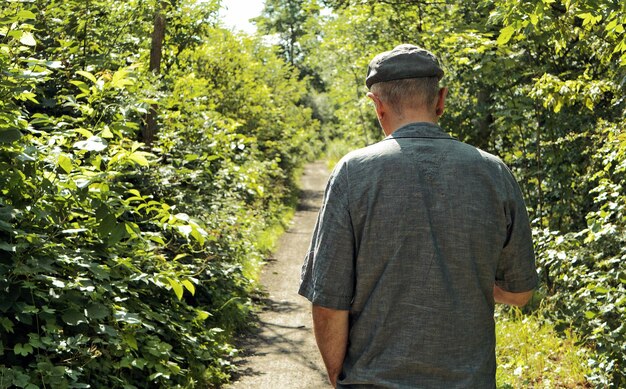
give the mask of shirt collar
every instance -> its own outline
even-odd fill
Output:
[[[437,124],[426,122],[417,122],[408,124],[399,128],[390,135],[385,138],[386,139],[413,138],[421,138],[444,139],[454,139],[453,137],[443,131]]]

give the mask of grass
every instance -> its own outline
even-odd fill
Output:
[[[267,227],[257,233],[254,240],[254,244],[260,255],[250,256],[243,264],[243,273],[245,277],[257,283],[264,263],[264,259],[275,250],[279,239],[286,230],[295,213],[296,205],[290,203],[277,210],[278,215]]]
[[[587,362],[592,356],[592,352],[580,345],[580,340],[570,331],[566,331],[563,336],[559,336],[552,326],[539,318],[536,314],[524,315],[516,308],[507,313],[502,309],[498,309],[496,315],[496,329],[497,343],[496,350],[498,367],[496,376],[497,387],[502,389],[533,388],[591,388],[586,378],[591,372]]]
[[[286,200],[284,204],[276,206],[272,213],[275,215],[269,224],[255,234],[254,241],[254,246],[262,256],[258,257],[251,257],[243,264],[243,272],[246,278],[250,279],[257,283],[264,264],[264,259],[276,250],[279,239],[285,232],[294,216],[298,204],[300,191],[299,190],[300,185],[299,181],[303,171],[303,167],[299,167],[294,170],[293,174],[295,187],[291,189],[291,194]]]
[[[356,149],[360,147],[348,142],[347,140],[339,139],[335,139],[327,145],[324,157],[328,162],[328,166],[331,170],[344,155],[351,151]]]
[[[273,252],[276,248],[279,239],[286,230],[290,220],[292,219],[295,213],[295,207],[285,207],[281,212],[278,220],[259,233],[257,236],[256,243],[260,251],[266,254]]]

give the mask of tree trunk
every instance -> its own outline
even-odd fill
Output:
[[[486,86],[484,86],[477,92],[477,104],[479,112],[475,122],[477,132],[475,142],[474,140],[473,145],[484,150],[490,150],[492,131],[492,125],[494,120],[491,114],[491,96]]]
[[[165,35],[165,19],[162,13],[162,4],[158,2],[156,12],[155,14],[150,55],[150,59],[149,70],[155,74],[159,74],[161,65],[163,40]],[[143,141],[148,145],[151,145],[154,140],[155,135],[157,131],[157,125],[156,118],[158,105],[153,104],[146,116],[145,125],[142,132]]]

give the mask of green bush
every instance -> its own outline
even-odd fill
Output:
[[[305,85],[273,52],[256,41],[240,41],[224,30],[186,22],[214,18],[215,4],[196,5],[192,2],[102,2],[12,2],[0,10],[0,96],[0,240],[0,388],[81,387],[139,388],[216,387],[228,379],[235,350],[231,343],[234,334],[248,324],[254,266],[263,255],[254,238],[277,219],[274,213],[292,194],[294,169],[316,151],[316,137],[311,112],[300,105]],[[163,75],[156,75],[146,70],[148,47],[145,43],[156,4],[168,7],[169,34],[165,42]],[[151,148],[138,141],[150,107],[157,107],[159,132]],[[235,76],[219,78],[216,58],[228,58]],[[206,44],[210,35],[221,36],[220,43]]]
[[[591,193],[595,206],[586,216],[588,227],[580,231],[564,234],[547,230],[537,231],[540,269],[547,293],[550,295],[545,313],[562,328],[576,328],[586,342],[596,350],[599,357],[590,361],[594,371],[591,380],[600,386],[619,387],[626,385],[626,351],[623,346],[626,335],[626,245],[626,199],[622,187],[626,173],[626,150],[623,137],[617,126],[606,125],[603,131],[604,144],[592,158],[599,168],[594,170],[593,179],[598,185]]]

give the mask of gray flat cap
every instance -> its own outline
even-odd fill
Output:
[[[402,44],[389,51],[384,52],[378,55],[369,63],[366,80],[366,84],[369,89],[375,83],[401,79],[425,77],[437,77],[441,79],[445,73],[440,67],[438,59],[430,52],[417,46],[409,44]]]

